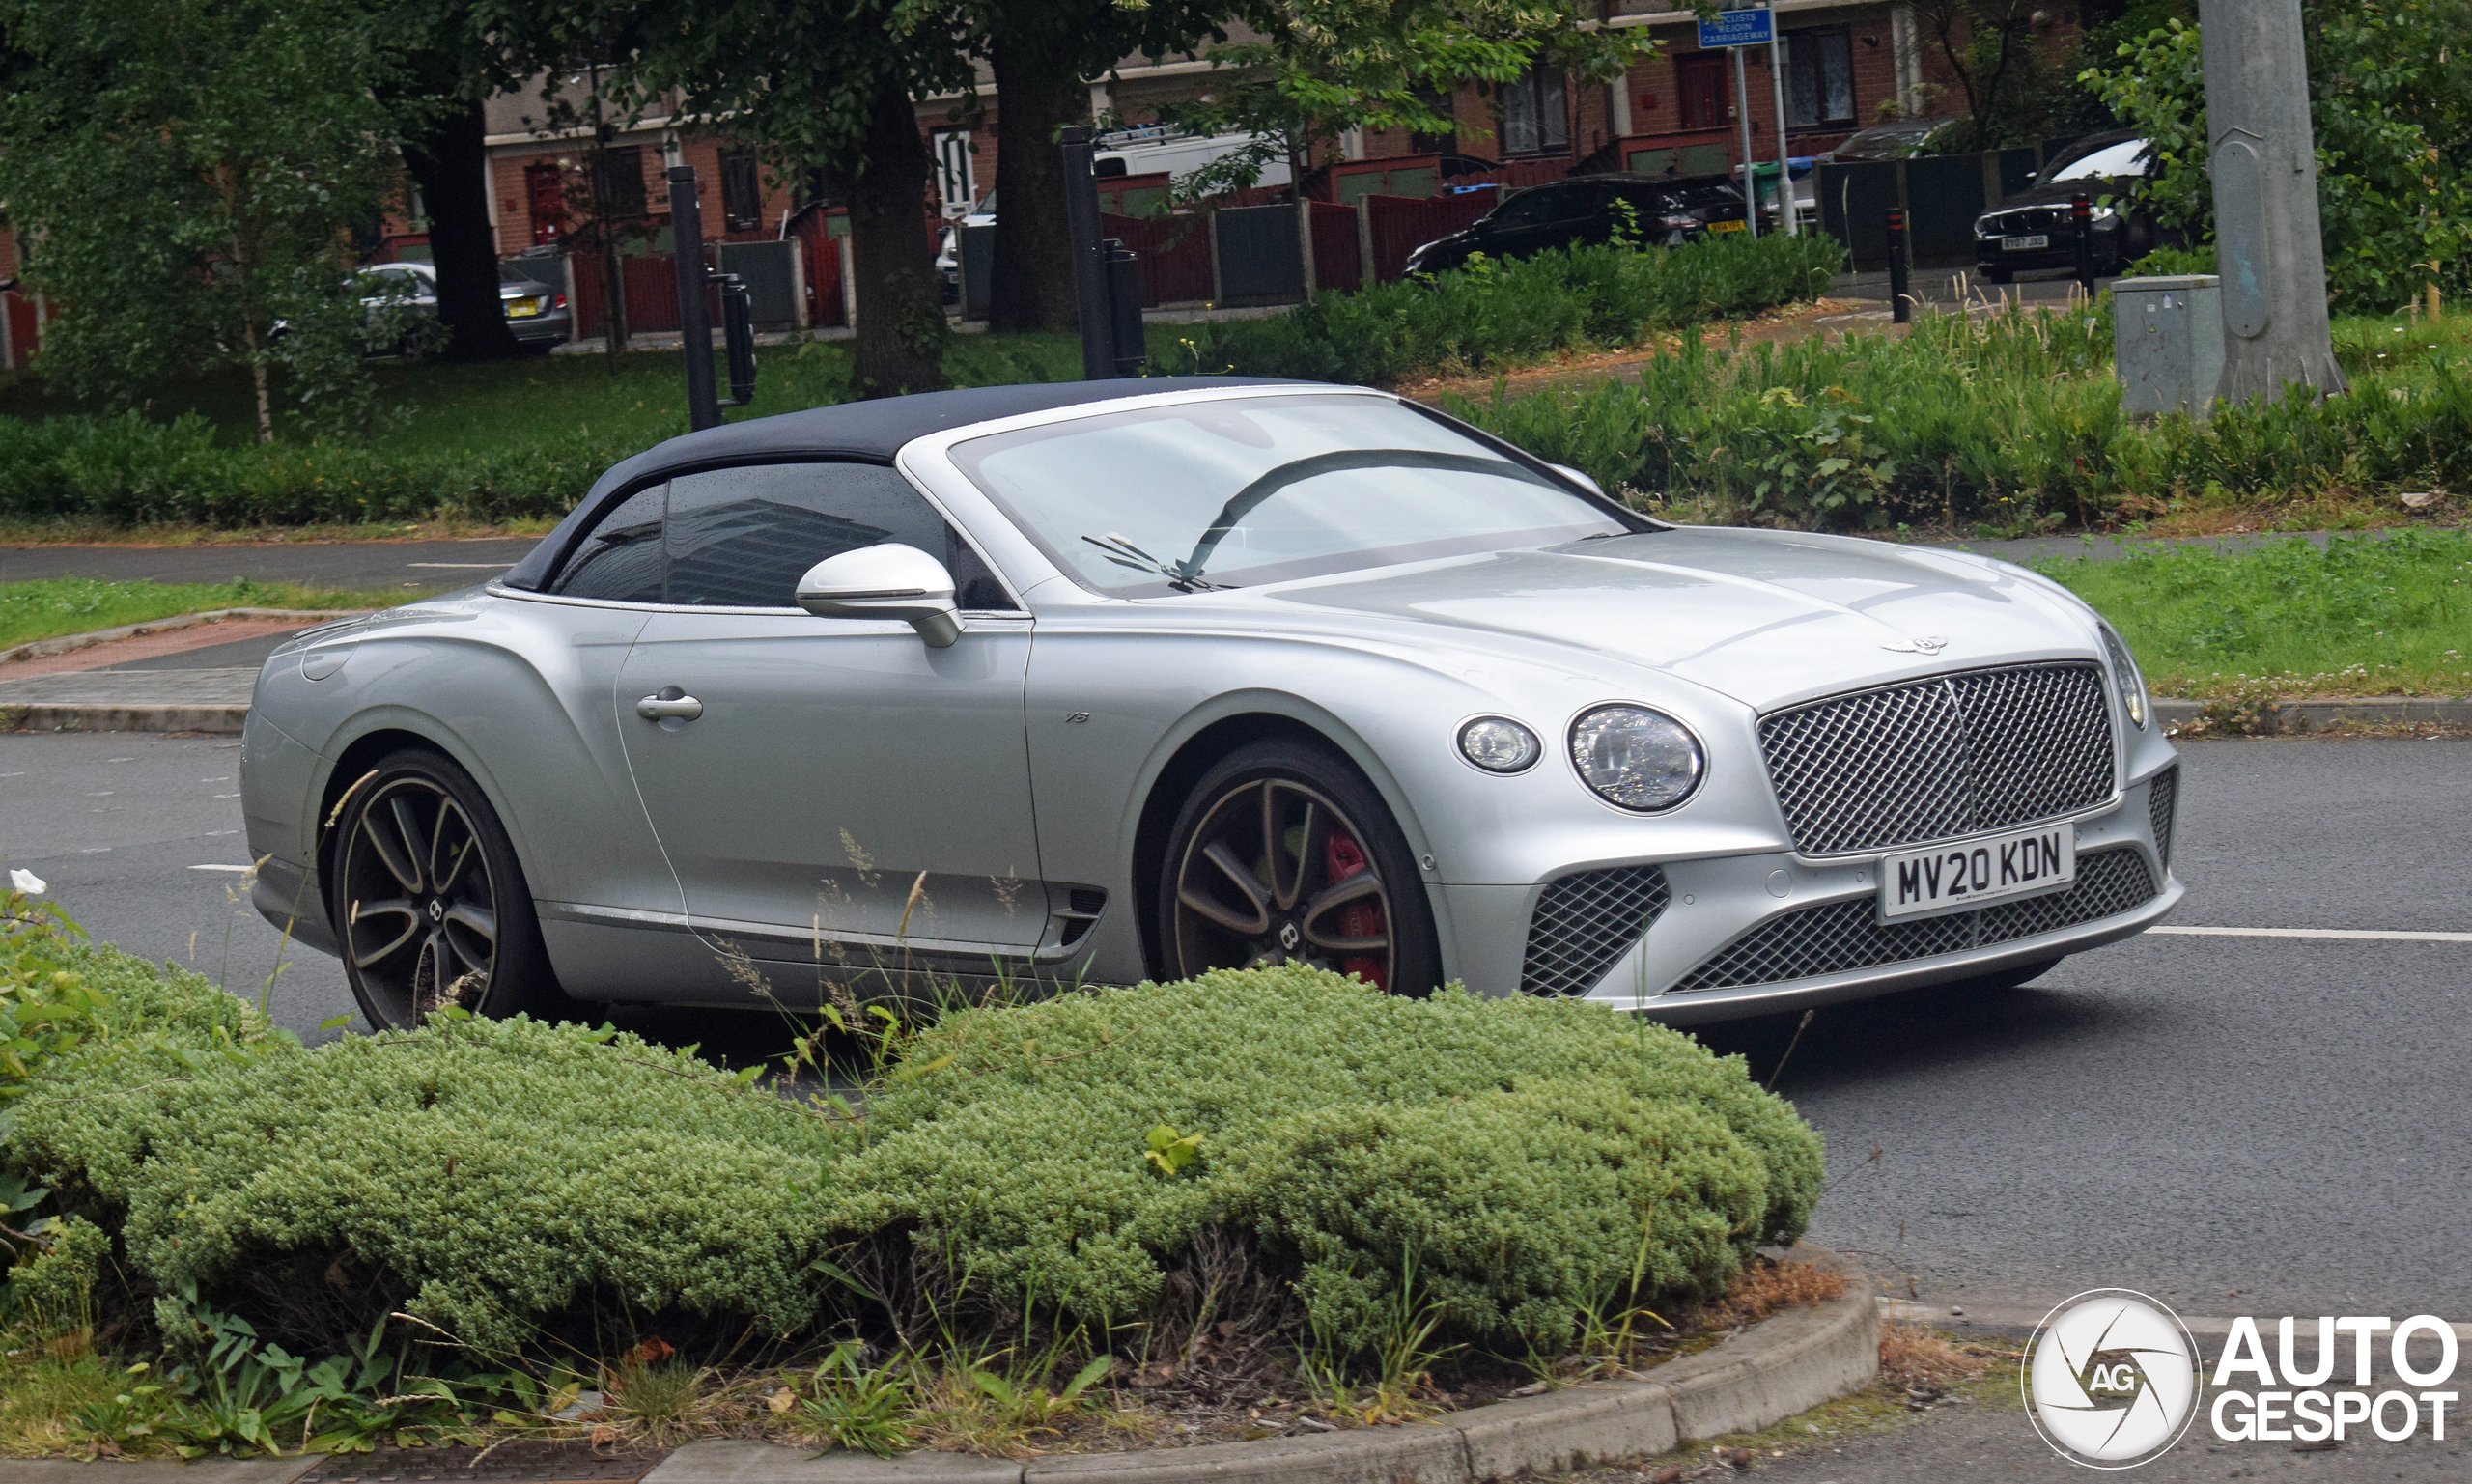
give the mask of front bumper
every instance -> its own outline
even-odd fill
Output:
[[[1983,925],[1959,927],[1963,913],[1940,920],[1950,928],[1924,940],[1909,931],[1881,933],[1869,925],[1877,883],[1877,856],[1810,860],[1785,850],[1662,862],[1662,899],[1643,933],[1604,968],[1562,993],[1677,1025],[1771,1014],[1959,980],[2082,952],[2133,935],[2171,914],[2186,890],[2168,871],[2168,840],[2174,798],[2152,799],[2155,777],[2177,774],[2169,769],[2128,787],[2116,801],[2076,819],[2079,882],[2072,893],[2022,900],[2043,907],[2003,916],[2003,903],[1977,910]],[[1553,961],[1538,924],[1550,915],[1551,882],[1529,886],[1445,887],[1465,981],[1491,994],[1540,993],[1540,968]],[[2154,826],[2160,817],[2167,834],[2159,849]]]

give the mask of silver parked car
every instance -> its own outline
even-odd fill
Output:
[[[825,983],[918,995],[941,984],[1124,982],[1284,961],[1321,965],[1405,993],[1458,979],[1483,993],[1583,996],[1681,1022],[1962,980],[2005,987],[2161,919],[2183,894],[2169,869],[2177,770],[2128,653],[2090,609],[2039,575],[1973,555],[1812,535],[1669,526],[1623,509],[1578,476],[1390,394],[1320,385],[1199,378],[998,387],[827,407],[684,435],[619,464],[522,564],[485,587],[305,631],[268,660],[246,726],[243,789],[261,910],[343,960],[367,1017],[398,1026],[447,1003],[495,1015],[579,1001],[809,1004]]]

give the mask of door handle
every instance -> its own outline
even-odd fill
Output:
[[[680,686],[666,686],[657,694],[645,696],[638,701],[636,710],[639,716],[656,721],[674,719],[684,721],[699,718],[703,712],[703,706],[699,699],[686,694]]]

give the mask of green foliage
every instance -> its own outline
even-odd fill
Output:
[[[2304,540],[2283,541],[2253,550],[2224,555],[2203,546],[2139,552],[2116,562],[2067,561],[2041,564],[2042,570],[2100,609],[2131,645],[2151,684],[2165,693],[2213,694],[2229,681],[2274,678],[2320,691],[2472,694],[2472,535],[2458,531],[2405,531],[2386,539],[2336,538],[2322,549]]]
[[[1761,1244],[1799,1233],[1820,1190],[1819,1140],[1784,1105],[1685,1037],[1587,1005],[1539,999],[1394,998],[1334,976],[1287,968],[952,1013],[907,1043],[904,1063],[870,1091],[862,1118],[827,1112],[613,1031],[441,1017],[421,1031],[349,1038],[313,1051],[263,1035],[243,1043],[207,1014],[197,1047],[99,1035],[62,1059],[18,1106],[6,1155],[119,1216],[126,1263],[167,1294],[238,1294],[267,1265],[349,1254],[413,1316],[492,1355],[520,1351],[548,1324],[612,1299],[632,1311],[742,1317],[777,1335],[877,1312],[851,1273],[868,1253],[947,1272],[941,1303],[1035,1310],[1078,1329],[1138,1320],[1204,1230],[1238,1233],[1293,1276],[1311,1321],[1346,1350],[1379,1350],[1405,1274],[1456,1334],[1562,1349],[1580,1313],[1640,1274],[1649,1291],[1713,1294]],[[880,1384],[842,1367],[830,1402],[864,1436]],[[1164,1179],[1149,1156],[1179,1148],[1209,1153]],[[157,1317],[176,1333],[206,1324],[186,1299]],[[235,1005],[192,975],[154,988]]]
[[[844,1137],[798,1106],[630,1036],[533,1023],[443,1021],[415,1033],[347,1038],[324,1049],[200,1068],[186,1080],[158,1084],[114,1055],[89,1057],[69,1084],[83,1103],[37,1100],[22,1111],[7,1147],[18,1163],[71,1172],[126,1218],[122,1235],[131,1262],[160,1284],[210,1290],[276,1254],[351,1252],[379,1269],[407,1295],[407,1310],[481,1352],[516,1351],[530,1337],[530,1321],[559,1314],[604,1289],[637,1308],[744,1314],[781,1333],[816,1317],[827,1166]]]
[[[2460,43],[2472,24],[2472,4],[2464,0],[2307,0],[2312,120],[2316,136],[2328,290],[2338,309],[2378,314],[2403,303],[2433,280],[2449,294],[2472,292],[2472,177],[2459,143],[2472,133],[2472,59]],[[2214,232],[2199,29],[2176,21],[2120,44],[2117,68],[2089,70],[2082,77],[2118,114],[2157,140],[2162,166],[2139,190],[2162,221],[2190,226],[2206,241]]]
[[[915,1400],[911,1386],[894,1365],[868,1367],[861,1362],[858,1343],[846,1341],[835,1345],[816,1370],[809,1395],[800,1399],[800,1405],[829,1441],[843,1447],[887,1458],[914,1446],[914,1432],[910,1418]]]
[[[1314,303],[1265,320],[1216,322],[1183,327],[1174,349],[1154,354],[1152,370],[1164,374],[1239,374],[1364,384],[1389,384],[1422,372],[1485,369],[1567,349],[1629,345],[1649,334],[1812,298],[1841,266],[1841,248],[1827,237],[1770,237],[1752,242],[1713,238],[1674,248],[1576,247],[1510,261],[1477,260],[1462,270],[1322,296]]]
[[[1278,969],[1069,996],[1027,1007],[953,1013],[917,1040],[912,1058],[953,1058],[945,1069],[870,1097],[868,1145],[843,1162],[838,1206],[851,1229],[915,1232],[994,1295],[1038,1292],[1069,1314],[1096,1320],[1140,1315],[1195,1235],[1214,1225],[1246,1231],[1302,1267],[1299,1288],[1315,1319],[1351,1351],[1377,1341],[1383,1299],[1409,1260],[1462,1333],[1561,1347],[1580,1306],[1629,1277],[1644,1222],[1657,1234],[1648,1281],[1659,1291],[1714,1292],[1763,1241],[1800,1230],[1818,1192],[1818,1140],[1784,1106],[1686,1037],[1587,1005],[1524,997],[1489,1001],[1454,992],[1414,1001],[1303,969]],[[1210,1157],[1176,1180],[1159,1180],[1145,1158],[1144,1131],[1160,1124],[1202,1134]]]
[[[270,366],[286,364],[315,420],[336,430],[365,425],[375,405],[360,362],[362,318],[351,273],[348,228],[379,212],[396,184],[395,119],[375,96],[391,78],[378,40],[379,13],[331,0],[143,0],[129,5],[68,6],[22,0],[0,9],[0,23],[15,63],[0,112],[0,190],[27,257],[24,278],[61,311],[44,337],[42,375],[128,407],[169,364],[240,364],[264,386]],[[272,437],[271,420],[261,410],[261,436]]]
[[[2221,407],[2205,423],[2177,416],[2144,422],[2121,414],[2107,297],[2094,313],[1924,318],[1905,338],[1864,336],[1718,352],[1689,344],[1630,378],[1479,403],[1447,398],[1450,410],[1545,458],[1583,468],[1610,490],[1626,486],[1653,502],[1684,505],[1695,518],[1849,530],[1928,523],[2015,535],[2152,512],[2181,498],[2259,503],[2344,490],[2472,487],[2472,378],[2458,334],[2351,321],[2338,331],[2339,355],[2356,379],[2351,396]]]

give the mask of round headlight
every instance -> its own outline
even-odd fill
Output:
[[[1504,717],[1489,716],[1469,721],[1458,732],[1458,745],[1464,757],[1475,767],[1495,773],[1514,773],[1531,767],[1542,753],[1541,742],[1527,727]]]
[[[2142,676],[2127,648],[2108,624],[2103,624],[2101,631],[2124,712],[2134,726],[2143,731],[2148,725],[2149,716],[2149,703]]]
[[[1578,771],[1591,789],[1616,806],[1639,811],[1662,810],[1682,802],[1696,788],[1704,767],[1700,742],[1677,721],[1660,713],[1636,706],[1615,705],[1595,709],[1579,717],[1570,735],[1571,757]]]

